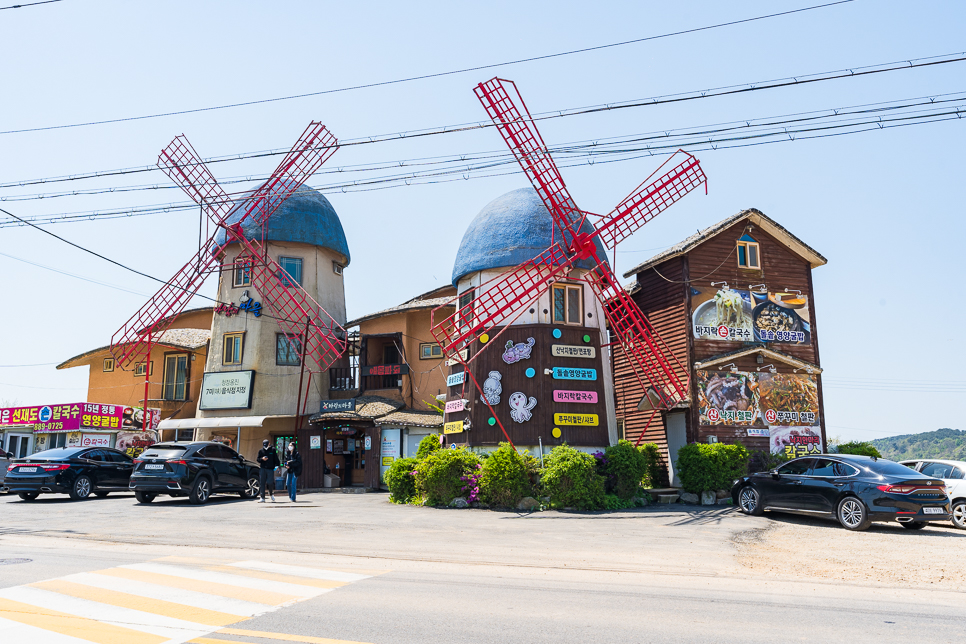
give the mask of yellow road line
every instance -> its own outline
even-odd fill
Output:
[[[240,568],[232,566],[214,565],[202,566],[202,569],[210,571],[227,573],[235,575],[271,581],[281,582],[318,588],[329,589],[342,587],[347,585],[352,582],[347,582],[313,579],[277,573],[271,573]]]
[[[169,640],[168,638],[121,627],[40,607],[0,598],[0,617],[31,626],[100,644],[160,644]]]
[[[28,584],[30,586],[65,595],[109,605],[120,607],[211,626],[224,626],[247,619],[246,617],[171,602],[103,589],[62,580],[53,580]]]
[[[147,582],[165,586],[258,603],[274,606],[282,605],[301,598],[300,596],[290,595],[211,582],[204,582],[171,575],[120,568],[104,569],[95,573],[130,580]]]
[[[312,644],[367,644],[361,642],[317,637],[269,632],[256,631],[241,629],[229,628],[225,628],[217,631],[217,634],[237,635],[255,638],[271,639]],[[226,642],[222,640],[210,639],[207,641],[196,639],[191,641],[200,644],[213,644],[217,642]]]

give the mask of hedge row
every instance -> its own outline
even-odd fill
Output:
[[[644,496],[643,488],[661,485],[664,469],[660,462],[660,452],[656,446],[649,444],[637,447],[625,441],[592,455],[565,445],[554,448],[545,459],[542,469],[537,458],[525,451],[519,452],[505,442],[490,454],[478,454],[465,449],[439,449],[439,435],[429,435],[420,442],[416,458],[398,459],[390,467],[385,478],[390,491],[390,500],[396,503],[421,503],[429,505],[447,505],[457,498],[463,498],[469,503],[479,502],[491,507],[515,508],[525,497],[541,498],[552,507],[591,509],[631,507]]]

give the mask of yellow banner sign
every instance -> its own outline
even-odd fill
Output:
[[[464,424],[462,420],[458,421],[450,422],[444,424],[443,429],[444,434],[449,434],[460,433],[464,431]]]
[[[582,414],[560,413],[554,413],[554,424],[559,425],[595,426],[599,425],[598,414]]]
[[[595,347],[589,346],[563,345],[554,344],[552,347],[552,355],[556,357],[592,358],[596,358],[596,351]]]
[[[386,456],[387,457],[382,457],[382,466],[391,466],[395,458]]]

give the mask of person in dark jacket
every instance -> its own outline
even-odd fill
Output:
[[[284,456],[287,470],[286,477],[286,487],[288,490],[290,498],[292,502],[296,502],[296,488],[297,478],[302,474],[302,458],[296,448],[296,444],[293,440],[289,444]]]
[[[275,488],[275,478],[274,473],[275,469],[280,463],[276,449],[270,443],[267,439],[263,441],[263,448],[258,452],[257,459],[260,468],[259,473],[261,498],[259,502],[265,502],[266,489],[269,492],[272,502],[275,502],[274,492]]]

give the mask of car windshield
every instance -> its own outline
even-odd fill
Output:
[[[75,456],[86,448],[56,448],[39,452],[26,457],[28,460],[57,460],[71,458]]]
[[[898,463],[882,459],[875,460],[877,461],[857,462],[852,463],[862,470],[882,475],[906,477],[915,476],[921,476],[918,472]]]
[[[154,445],[145,450],[140,456],[139,459],[155,458],[166,459],[183,457],[187,446],[177,445],[165,445]]]

